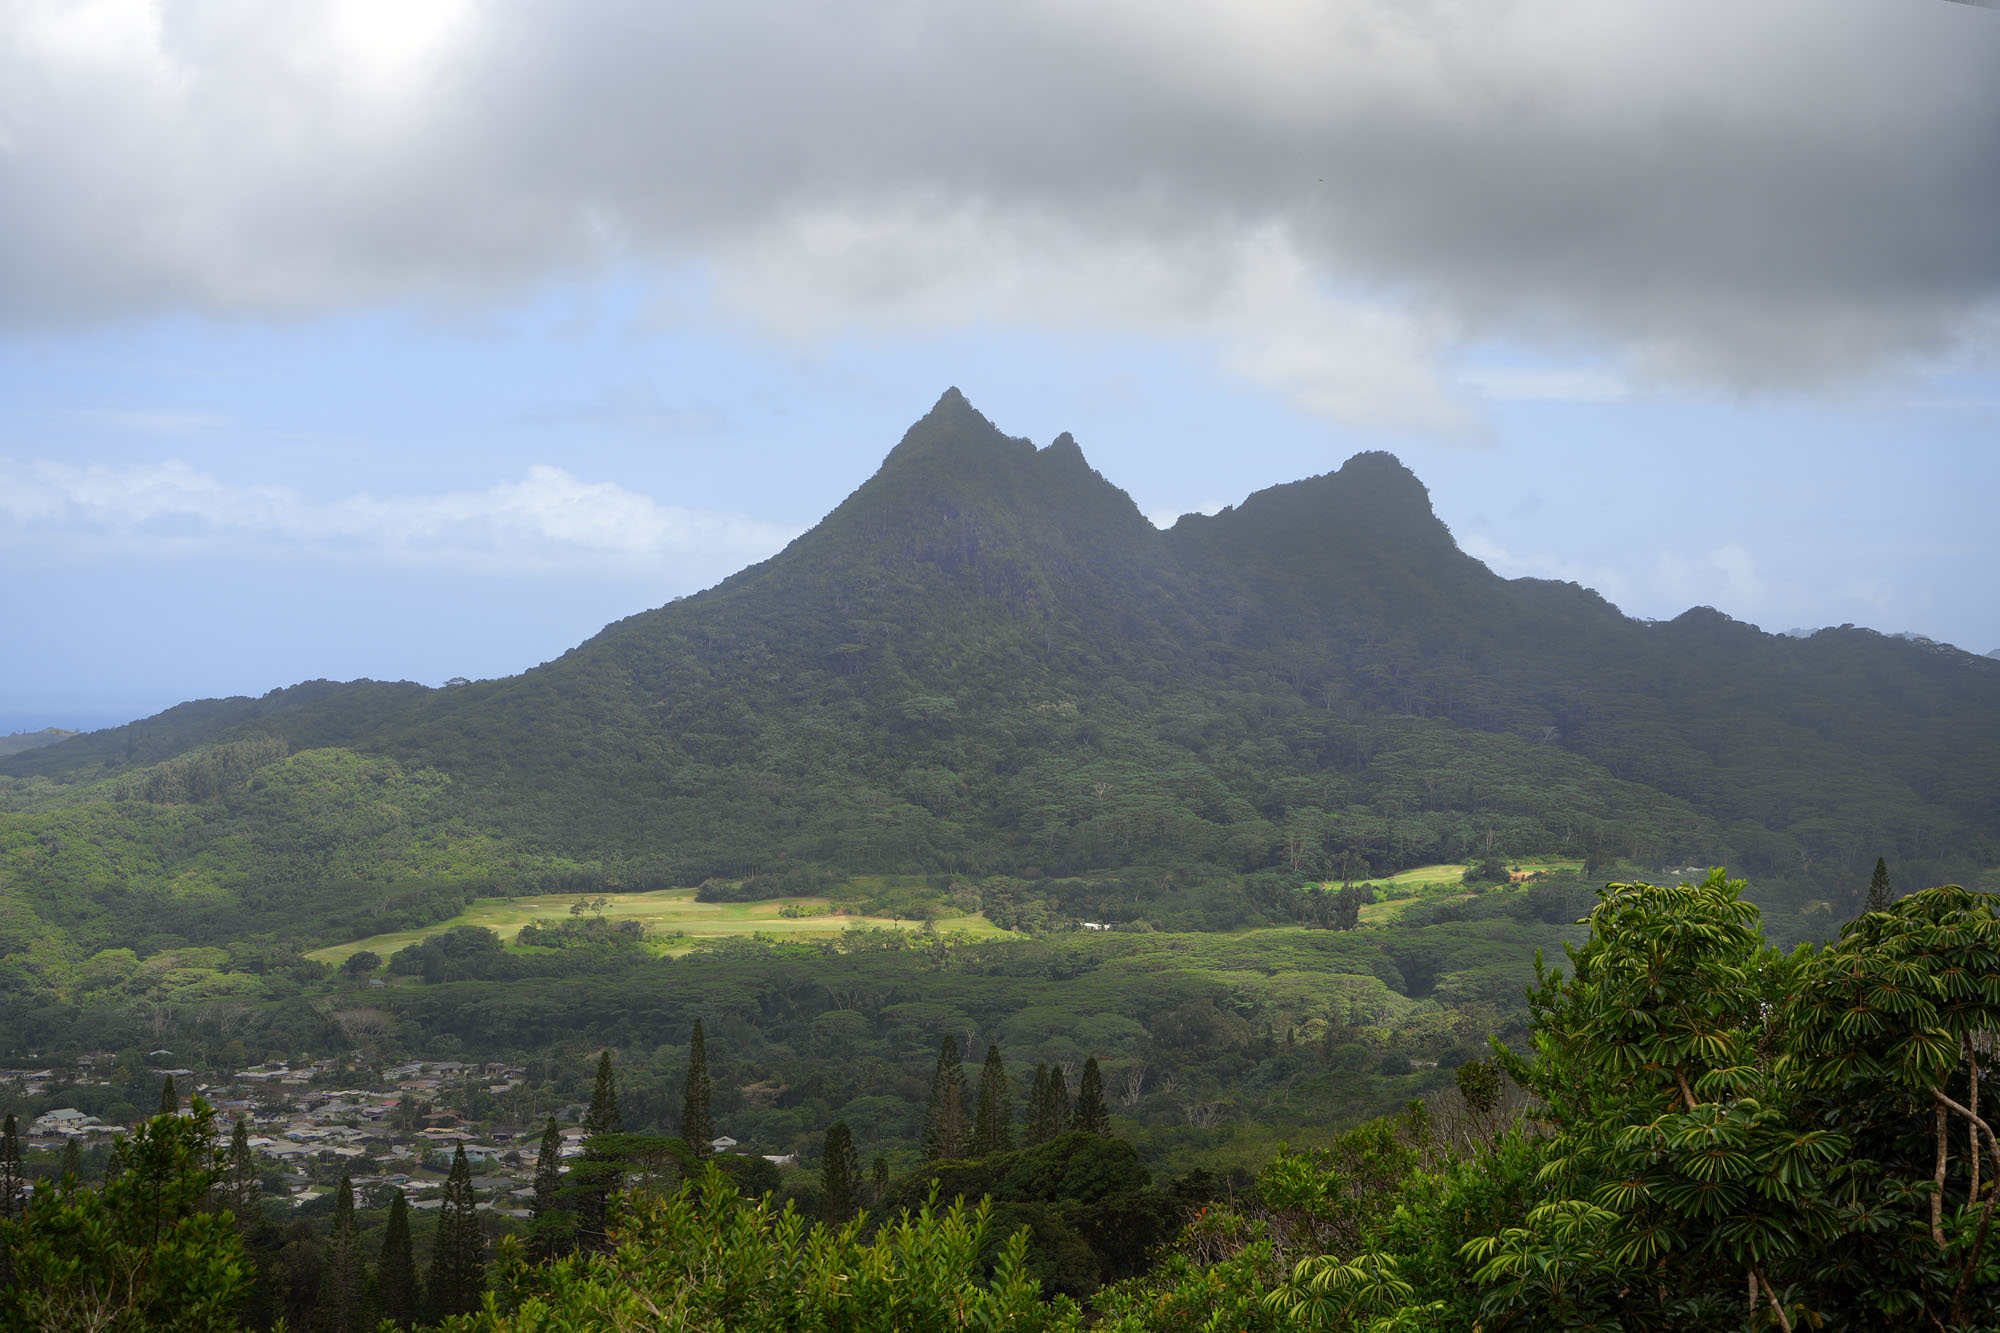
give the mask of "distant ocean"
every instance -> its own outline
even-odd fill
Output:
[[[58,708],[26,710],[0,706],[0,736],[26,732],[36,732],[51,727],[72,731],[88,732],[118,726],[161,710],[142,706],[118,710],[82,709],[71,711]]]

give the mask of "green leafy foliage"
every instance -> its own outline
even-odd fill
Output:
[[[163,1114],[145,1122],[119,1140],[117,1156],[123,1168],[99,1190],[82,1189],[71,1171],[55,1182],[41,1181],[21,1218],[0,1226],[13,1280],[0,1288],[0,1327],[30,1329],[223,1331],[236,1328],[236,1310],[249,1288],[250,1272],[233,1217],[202,1207],[215,1179],[212,1112],[197,1097],[190,1115]]]
[[[617,1223],[621,1244],[609,1255],[571,1257],[540,1269],[523,1264],[518,1247],[507,1246],[497,1275],[501,1308],[449,1324],[460,1333],[548,1333],[571,1328],[644,1328],[665,1333],[726,1328],[744,1333],[883,1333],[910,1329],[1053,1333],[1081,1327],[1076,1307],[1060,1299],[1049,1302],[1025,1271],[1025,1237],[1018,1234],[999,1245],[989,1273],[983,1261],[991,1227],[989,1209],[958,1205],[907,1212],[865,1240],[859,1222],[835,1229],[813,1226],[795,1212],[744,1198],[714,1169],[665,1198],[642,1194],[629,1199]]]
[[[1465,1247],[1491,1287],[1484,1310],[1496,1324],[1617,1319],[1625,1328],[1734,1328],[1743,1311],[1781,1327],[1844,1321],[1987,1326],[1997,1307],[1985,1243],[1994,1195],[1980,1163],[2000,1159],[1976,1102],[1982,1035],[2000,1022],[2000,927],[1990,898],[1950,886],[1912,895],[1847,927],[1837,944],[1784,957],[1763,947],[1740,886],[1716,871],[1700,886],[1610,885],[1594,918],[1591,942],[1572,954],[1573,976],[1550,973],[1537,996],[1536,1062],[1514,1070],[1545,1102],[1558,1147],[1542,1175],[1554,1196],[1515,1225]],[[1635,1271],[1674,1294],[1670,1301],[1634,1300]]]

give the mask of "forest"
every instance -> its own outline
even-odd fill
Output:
[[[2000,1321],[2000,1264],[1990,1232],[2000,1161],[1980,1082],[2000,1016],[2000,921],[1994,896],[1949,886],[1875,900],[1824,946],[1769,947],[1740,882],[1715,871],[1697,884],[1609,883],[1559,964],[1537,958],[1525,1040],[1465,1060],[1428,1094],[1306,1147],[1283,1146],[1233,1181],[1201,1169],[1162,1178],[1142,1164],[1095,1057],[1071,1096],[1060,1065],[1037,1067],[1025,1104],[1013,1096],[997,1044],[971,1079],[948,1032],[932,1061],[919,1158],[896,1171],[880,1156],[864,1171],[849,1119],[827,1125],[817,1172],[782,1186],[705,1142],[719,1115],[702,1022],[689,1033],[674,1132],[634,1133],[611,1053],[598,1057],[578,1154],[565,1165],[554,1118],[540,1140],[530,1218],[490,1238],[462,1144],[419,1259],[400,1191],[380,1221],[362,1215],[344,1178],[315,1256],[315,1288],[300,1321],[319,1328],[568,1329],[1328,1329],[1986,1329]],[[287,1252],[281,1223],[244,1205],[247,1155],[199,1101],[183,1115],[170,1080],[159,1113],[122,1138],[97,1189],[74,1159],[40,1181],[1,1232],[8,1271],[0,1311],[8,1327],[235,1329]],[[3,1158],[11,1187],[23,1169],[12,1115]]]

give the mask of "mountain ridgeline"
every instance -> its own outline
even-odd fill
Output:
[[[871,479],[786,550],[709,590],[615,623],[559,659],[512,678],[451,686],[313,682],[252,699],[190,702],[153,718],[0,759],[0,794],[19,834],[0,866],[0,893],[26,893],[43,919],[89,913],[51,898],[67,882],[126,912],[175,897],[158,929],[182,938],[202,910],[275,922],[312,900],[389,902],[407,880],[500,883],[561,869],[603,885],[691,884],[706,877],[900,871],[1040,878],[1137,865],[1210,875],[1270,872],[1352,878],[1463,857],[1565,851],[1661,865],[1729,864],[1774,908],[1844,915],[1879,855],[1906,880],[1975,879],[2000,847],[2000,662],[1848,627],[1799,639],[1771,636],[1704,607],[1663,623],[1631,621],[1593,592],[1567,583],[1501,579],[1458,549],[1416,476],[1382,452],[1157,531],[1065,434],[1044,449],[1002,434],[953,389],[910,430]],[[64,869],[63,841],[119,842],[117,882]],[[207,866],[213,893],[189,894],[187,873]]]

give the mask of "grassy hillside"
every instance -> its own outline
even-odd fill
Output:
[[[927,920],[845,913],[827,898],[788,898],[738,903],[698,902],[694,888],[635,893],[609,893],[589,899],[591,913],[613,921],[639,922],[656,953],[671,954],[687,951],[698,941],[760,934],[782,939],[836,936],[847,930],[885,928],[919,930]],[[563,921],[580,901],[576,896],[559,895],[475,900],[454,916],[427,926],[384,933],[306,953],[304,957],[335,966],[364,949],[386,958],[401,949],[449,929],[465,926],[489,929],[509,944],[530,921]],[[960,915],[932,921],[937,928],[975,939],[1007,936],[981,915]]]

